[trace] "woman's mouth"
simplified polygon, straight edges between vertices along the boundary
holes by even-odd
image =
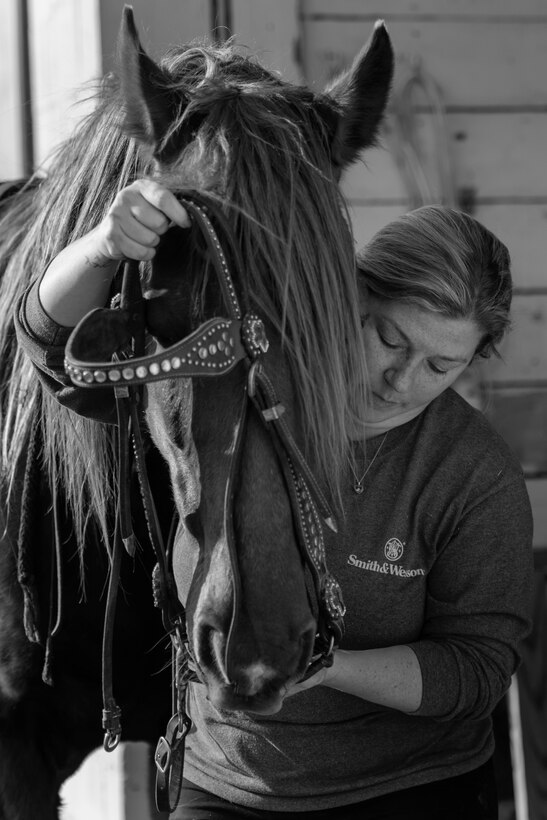
[[[390,400],[386,398],[375,392],[372,392],[373,398],[375,404],[380,407],[394,407],[398,406],[401,402]]]

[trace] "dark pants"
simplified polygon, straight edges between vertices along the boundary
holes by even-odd
[[[296,817],[300,820],[498,820],[497,794],[492,763],[489,761],[481,767],[467,774],[421,786],[415,787],[350,805],[332,809],[302,812],[282,812],[253,809],[234,804],[215,796],[184,780],[177,810],[170,816],[172,820],[237,820],[245,818],[260,820],[288,820]]]

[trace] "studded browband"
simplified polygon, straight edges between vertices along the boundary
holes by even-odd
[[[242,321],[217,318],[207,321],[189,336],[168,348],[154,354],[111,363],[87,361],[82,359],[78,334],[72,336],[66,349],[65,368],[73,383],[82,387],[93,387],[109,385],[138,385],[178,376],[187,378],[218,375],[229,372],[240,362],[256,351],[268,349],[263,322],[255,314],[247,314]],[[96,311],[92,311],[82,322],[91,322]]]

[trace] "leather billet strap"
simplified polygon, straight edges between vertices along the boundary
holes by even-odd
[[[233,602],[230,625],[227,636],[225,650],[225,669],[228,680],[235,680],[236,676],[232,671],[232,661],[233,649],[242,603],[242,590],[241,577],[234,528],[233,513],[235,501],[235,494],[238,484],[249,409],[249,403],[242,393],[237,416],[235,440],[225,487],[224,510],[224,529],[232,570],[232,584]]]

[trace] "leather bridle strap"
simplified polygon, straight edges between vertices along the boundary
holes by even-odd
[[[232,681],[236,678],[232,673],[232,657],[235,638],[241,609],[242,595],[241,573],[239,571],[239,565],[234,528],[233,513],[238,480],[241,473],[240,469],[248,417],[249,404],[243,394],[239,406],[235,430],[235,437],[225,489],[224,508],[224,531],[232,569],[232,582],[233,602],[230,626],[228,630],[225,649],[225,669],[228,680]]]
[[[284,406],[278,401],[274,386],[266,371],[265,366],[258,358],[253,364],[248,376],[248,395],[259,411],[262,418],[277,435],[282,446],[293,464],[296,471],[303,477],[310,488],[314,499],[323,520],[333,532],[337,533],[337,524],[331,512],[327,501],[314,476],[304,456],[296,443],[284,416],[285,410]]]
[[[113,752],[121,738],[121,711],[114,697],[113,686],[113,642],[116,602],[119,585],[123,543],[129,555],[134,556],[135,550],[130,501],[132,464],[130,445],[132,439],[144,512],[150,539],[156,558],[160,580],[156,582],[155,603],[161,610],[164,627],[170,636],[179,631],[181,640],[185,634],[185,612],[179,601],[174,581],[171,574],[146,469],[140,417],[142,404],[141,387],[115,385],[117,417],[119,492],[113,548],[110,571],[103,634],[102,669],[104,749]],[[144,318],[138,266],[134,261],[126,264],[122,286],[121,305],[130,317],[133,353],[140,354],[144,347]]]
[[[298,541],[313,579],[319,607],[318,631],[314,655],[319,655],[320,665],[331,665],[335,646],[339,644],[344,632],[343,620],[346,611],[340,586],[327,568],[322,519],[333,532],[337,533],[337,526],[321,491],[292,435],[284,417],[285,409],[278,399],[272,383],[260,362],[255,362],[250,371],[248,394],[270,434],[284,474],[299,537]],[[310,677],[310,668],[305,675]]]

